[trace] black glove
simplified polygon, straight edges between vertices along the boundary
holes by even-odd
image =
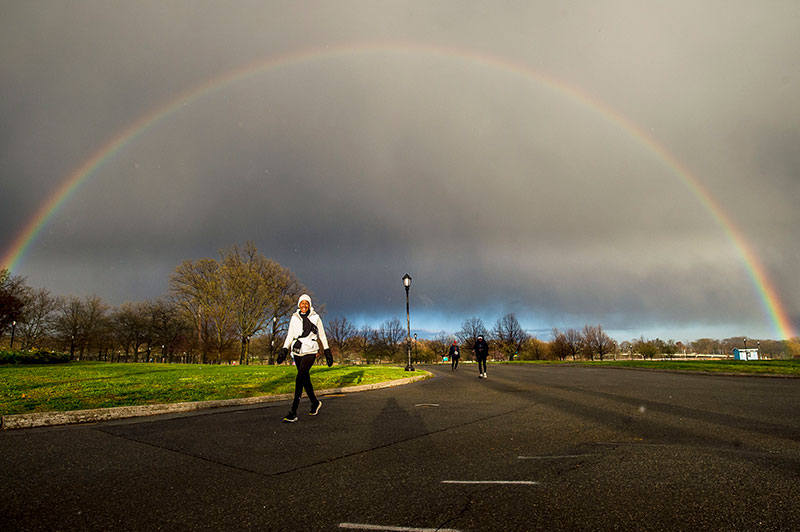
[[[333,363],[333,359],[332,354],[330,348],[326,348],[325,350],[324,348],[324,353],[326,361],[328,367],[331,367]]]
[[[277,364],[282,364],[285,360],[288,354],[288,349],[284,347],[279,352],[277,358]]]

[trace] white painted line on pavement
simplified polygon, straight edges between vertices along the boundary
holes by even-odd
[[[403,532],[461,532],[455,529],[431,528],[424,528],[402,527],[389,526],[365,524],[349,523],[340,523],[338,528],[344,528],[360,530],[390,531]]]
[[[556,459],[577,458],[589,456],[596,456],[593,454],[576,454],[572,455],[553,455],[531,456],[518,456],[518,459],[523,460],[537,460]]]
[[[489,484],[512,485],[536,485],[541,484],[537,481],[512,481],[496,480],[472,481],[450,480],[445,480],[440,483],[451,484]]]
[[[667,446],[670,444],[664,443],[647,443],[635,441],[622,441],[618,442],[595,442],[596,445],[604,445],[615,446],[619,445],[642,446],[654,446],[658,447]]]
[[[437,407],[441,406],[439,404],[427,403],[421,403],[419,404],[415,404],[415,407]]]

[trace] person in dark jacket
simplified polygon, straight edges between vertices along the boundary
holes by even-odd
[[[488,354],[488,345],[483,335],[478,335],[477,339],[473,347],[473,351],[474,351],[479,370],[479,378],[487,378],[486,369],[486,362]]]
[[[451,370],[454,371],[456,370],[459,362],[460,356],[460,351],[456,340],[454,340],[452,345],[450,346],[448,354],[451,360]]]
[[[298,300],[298,310],[291,316],[286,339],[283,347],[279,353],[277,362],[281,364],[286,358],[291,345],[291,355],[297,369],[294,398],[290,412],[283,418],[284,422],[292,423],[298,421],[296,414],[301,396],[304,389],[311,403],[311,410],[308,415],[316,416],[319,412],[322,402],[316,398],[310,376],[310,370],[319,354],[319,341],[322,345],[327,365],[331,367],[333,360],[322,321],[311,305],[311,297],[304,293]]]

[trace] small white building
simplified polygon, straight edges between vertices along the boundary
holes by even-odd
[[[759,360],[759,349],[755,348],[744,349],[734,348],[734,360]]]

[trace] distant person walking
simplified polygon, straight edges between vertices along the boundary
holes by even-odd
[[[298,310],[291,316],[286,339],[283,347],[279,353],[277,361],[280,364],[284,362],[291,346],[291,355],[297,370],[294,397],[290,412],[283,418],[283,422],[292,423],[298,421],[296,414],[301,396],[304,388],[311,404],[309,415],[316,416],[322,405],[321,401],[316,398],[310,377],[310,370],[319,354],[319,340],[322,344],[327,365],[331,367],[333,360],[322,321],[311,305],[311,297],[304,293],[298,300]]]
[[[449,350],[448,355],[451,359],[451,370],[454,371],[456,370],[459,362],[460,356],[460,352],[459,348],[457,344],[457,340],[453,340],[453,345],[450,346]]]
[[[478,335],[477,339],[473,347],[473,351],[474,351],[479,370],[479,378],[487,378],[486,369],[487,368],[486,364],[488,353],[488,345],[483,335]]]

